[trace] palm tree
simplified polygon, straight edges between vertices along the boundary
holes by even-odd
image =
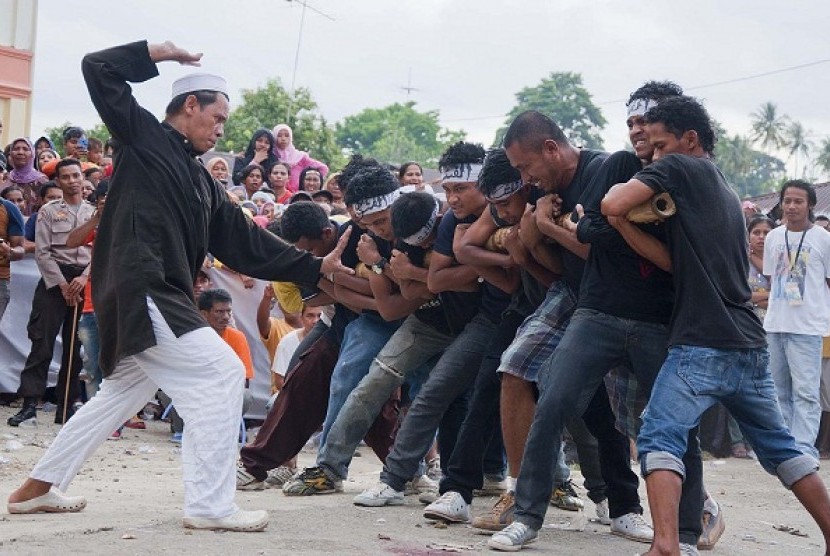
[[[777,105],[771,102],[766,102],[760,106],[758,110],[751,114],[752,121],[751,123],[752,129],[751,140],[755,143],[759,144],[763,149],[769,152],[770,148],[774,149],[778,149],[786,145],[786,130],[789,119],[786,115],[779,115]]]
[[[748,178],[754,162],[754,152],[751,146],[751,142],[747,137],[736,135],[720,137],[715,148],[716,159],[719,167],[733,188],[742,198],[748,194]]]
[[[789,149],[789,156],[795,155],[795,176],[798,177],[798,170],[799,154],[804,155],[805,158],[808,158],[813,145],[807,138],[808,132],[800,122],[793,122],[786,128],[786,143]]]
[[[823,139],[820,147],[819,152],[816,158],[816,164],[826,172],[826,173],[830,174],[830,138]]]

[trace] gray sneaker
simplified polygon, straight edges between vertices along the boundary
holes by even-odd
[[[246,491],[263,490],[266,488],[264,482],[258,479],[250,473],[243,467],[239,466],[236,471],[236,490]]]
[[[537,531],[520,522],[515,521],[501,531],[494,534],[488,541],[488,546],[493,549],[499,551],[518,551],[524,546],[533,542],[537,539]]]
[[[474,490],[474,496],[500,496],[507,491],[508,484],[506,479],[502,479],[497,477],[487,476],[485,475],[483,479],[482,488]]]
[[[264,482],[267,488],[282,488],[284,484],[292,479],[297,472],[297,470],[286,466],[281,466],[279,467],[268,471],[268,475]]]

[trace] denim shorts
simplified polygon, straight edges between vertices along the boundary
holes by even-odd
[[[701,415],[718,401],[724,404],[738,423],[744,436],[756,452],[760,463],[767,472],[777,475],[783,484],[789,488],[795,482],[818,469],[818,461],[797,449],[795,440],[784,422],[777,400],[774,384],[768,368],[769,356],[766,348],[732,349],[721,349],[684,345],[672,347],[653,387],[651,397],[643,417],[643,424],[637,443],[643,474],[662,469],[674,471],[683,477],[686,473],[681,460],[685,452],[688,432],[699,424]]]

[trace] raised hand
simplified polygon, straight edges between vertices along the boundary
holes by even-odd
[[[163,43],[149,44],[148,51],[153,62],[170,61],[176,61],[182,65],[195,66],[201,66],[200,61],[203,54],[199,53],[193,54],[183,49],[178,47],[172,41],[167,41]]]
[[[342,264],[341,259],[343,253],[347,245],[353,228],[349,228],[340,238],[335,248],[327,255],[322,259],[322,263],[320,273],[324,275],[328,275],[332,273],[343,273],[353,275],[354,270]]]

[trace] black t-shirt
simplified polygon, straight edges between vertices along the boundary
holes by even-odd
[[[445,299],[444,302],[449,315],[453,315],[453,319],[460,320],[458,315],[469,315],[469,318],[461,322],[468,322],[479,308],[481,313],[493,322],[499,322],[503,313],[510,301],[510,295],[484,280],[482,285],[479,305],[472,308],[468,306],[470,300],[467,296],[459,297],[460,292],[452,292],[452,299]],[[472,215],[458,221],[452,212],[448,211],[442,218],[436,240],[433,246],[433,251],[449,257],[455,257],[452,246],[456,225],[461,224],[471,224],[478,218]],[[463,303],[463,308],[458,304]]]
[[[338,228],[338,238],[344,234],[348,228],[353,230],[341,257],[341,261],[344,266],[354,269],[360,261],[356,252],[356,248],[363,231],[355,222],[349,221]],[[335,341],[338,345],[342,343],[343,335],[346,326],[359,315],[340,303],[336,303],[334,315],[331,320],[331,325],[329,329],[326,333],[331,340]]]
[[[391,242],[377,236],[370,232],[363,231],[362,233],[367,233],[375,243],[378,252],[380,256],[388,261],[392,255],[393,246]],[[370,309],[366,309],[361,312],[364,313],[368,313],[380,317],[379,312]],[[355,250],[355,259],[359,261],[356,252],[356,247]]]
[[[601,214],[600,205],[603,197],[613,185],[627,181],[642,169],[642,163],[635,155],[626,151],[619,151],[609,156],[597,172],[582,201],[585,213],[578,226],[577,235],[580,241],[591,245],[580,288],[578,307],[589,308],[619,317],[649,322],[668,324],[671,318],[674,296],[672,276],[637,254]],[[640,224],[639,228],[665,243],[665,224]]]
[[[480,293],[476,292],[467,293],[461,292],[444,292],[433,299],[427,301],[412,314],[424,323],[446,334],[453,335],[458,334],[469,320],[474,315],[479,303]],[[428,251],[422,247],[409,245],[402,241],[398,241],[395,248],[407,254],[412,264],[424,268],[424,259]],[[448,302],[450,310],[446,307]]]
[[[608,155],[602,151],[583,149],[580,153],[579,161],[574,176],[568,186],[557,192],[562,200],[561,213],[572,212],[577,204],[581,203],[582,197],[586,192],[594,176]],[[582,258],[562,247],[561,256],[564,268],[564,279],[575,295],[578,295],[585,262]]]
[[[535,311],[535,309],[541,305],[545,298],[547,293],[547,287],[536,279],[528,272],[524,268],[520,268],[520,285],[516,292],[513,293],[510,303],[506,310],[515,312],[520,315],[526,317]],[[500,228],[504,228],[511,225],[500,218],[494,205],[490,204],[489,207],[490,213],[496,225]],[[537,200],[545,194],[538,187],[532,187],[528,199],[528,203],[535,206]]]
[[[666,220],[666,235],[674,271],[675,301],[670,327],[670,345],[691,345],[725,349],[739,349],[766,346],[765,333],[750,303],[751,293],[747,280],[748,264],[745,221],[739,200],[720,171],[710,159],[671,154],[653,163],[633,177],[657,192],[669,192],[676,205],[678,213]]]

